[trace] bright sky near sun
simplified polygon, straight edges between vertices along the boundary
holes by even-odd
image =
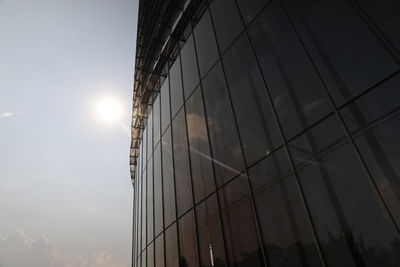
[[[131,257],[132,189],[129,174],[130,121],[137,17],[137,0],[0,0],[0,213],[0,267],[118,267],[129,266]]]

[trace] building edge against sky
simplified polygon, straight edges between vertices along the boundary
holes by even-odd
[[[393,0],[280,1],[254,0],[140,0],[133,107],[131,159],[131,169],[134,197],[132,267],[215,266],[243,267],[276,266],[394,267],[400,265],[400,112],[400,2]]]

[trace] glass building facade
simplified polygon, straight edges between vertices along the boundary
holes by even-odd
[[[169,26],[152,54],[155,58],[163,56],[164,64],[151,64],[150,70],[156,65],[160,71],[154,75],[136,79],[135,90],[143,92],[134,96],[140,100],[141,109],[135,106],[134,115],[142,112],[140,123],[134,127],[138,146],[132,156],[132,172],[134,184],[133,267],[262,267],[400,267],[400,2],[396,0],[225,0],[203,1],[158,1],[142,0],[139,18],[156,16],[158,12],[170,12]],[[142,57],[136,57],[136,72],[143,70]],[[141,24],[142,35],[148,25],[160,29],[162,24]],[[151,91],[147,91],[144,80],[153,81]],[[138,45],[146,45],[146,38],[142,39],[139,31]],[[177,41],[172,45],[166,45],[173,36]],[[154,39],[154,31],[146,34]]]

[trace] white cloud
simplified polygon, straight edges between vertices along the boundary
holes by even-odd
[[[53,242],[45,236],[43,235],[37,238],[32,237],[19,230],[16,230],[11,232],[8,236],[0,239],[0,266],[3,267],[125,267],[129,264],[115,263],[111,254],[107,252],[102,251],[86,256],[82,256],[72,259],[64,256],[55,250]]]
[[[3,117],[10,117],[14,115],[14,113],[10,112],[5,112],[0,115]]]

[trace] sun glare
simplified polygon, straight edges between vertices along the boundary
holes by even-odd
[[[104,121],[108,122],[112,122],[116,121],[120,119],[123,113],[122,107],[120,102],[116,99],[112,97],[103,97],[98,100],[96,104],[96,114],[98,118]]]

